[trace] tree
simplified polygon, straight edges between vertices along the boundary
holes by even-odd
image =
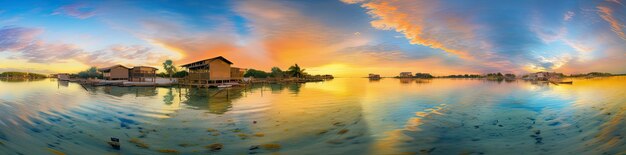
[[[427,73],[416,73],[414,77],[417,78],[433,78],[433,76],[431,74]]]
[[[261,78],[266,78],[271,74],[260,70],[250,69],[245,72],[244,77],[248,77]]]
[[[173,74],[173,77],[178,78],[182,78],[187,76],[188,74],[188,72],[184,70],[180,71],[179,71]]]
[[[289,67],[289,68],[287,72],[289,73],[291,77],[295,77],[299,78],[303,76],[305,73],[305,69],[301,69],[298,65],[299,64],[295,64],[295,65]]]
[[[272,67],[271,72],[271,76],[277,78],[283,78],[284,76],[284,72],[278,67]]]
[[[98,71],[96,67],[90,67],[90,68],[84,71],[82,71],[78,73],[78,77],[83,78],[102,78],[102,76]]]
[[[173,74],[177,72],[177,70],[173,63],[173,61],[168,59],[169,60],[167,60],[163,63],[163,67],[169,76],[171,82],[172,76]]]

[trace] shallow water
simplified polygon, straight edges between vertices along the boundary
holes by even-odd
[[[277,84],[255,85],[242,89],[221,90],[217,89],[130,87],[82,87],[76,84],[47,79],[35,81],[0,81],[0,154],[157,154],[161,151],[175,151],[185,154],[240,154],[259,153],[304,154],[594,154],[626,154],[626,77],[612,77],[589,79],[573,79],[574,85],[557,85],[526,82],[522,81],[500,82],[466,79],[443,79],[421,80],[385,79],[373,81],[363,78],[338,78],[327,82],[281,85]],[[106,143],[110,137],[120,138],[122,150],[115,150]],[[222,144],[222,149],[212,151],[206,146],[217,143]]]

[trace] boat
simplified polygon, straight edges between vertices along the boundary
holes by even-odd
[[[560,84],[573,84],[573,81],[563,81],[561,82],[557,82]]]

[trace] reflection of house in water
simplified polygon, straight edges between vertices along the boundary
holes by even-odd
[[[404,84],[408,84],[412,82],[414,80],[411,78],[400,78],[399,81],[400,79],[400,83]]]
[[[216,88],[191,88],[187,89],[186,93],[183,93],[183,99],[182,103],[195,108],[200,109],[205,109],[214,114],[223,114],[229,111],[232,107],[232,102],[244,96],[248,92],[258,92],[263,93],[264,90],[267,93],[278,94],[282,91],[286,89],[291,93],[295,94],[299,93],[302,86],[302,84],[298,83],[294,83],[292,84],[252,84],[245,87],[236,87],[220,89]]]
[[[242,97],[245,89],[233,89],[229,88],[225,89],[214,89],[190,88],[184,95],[185,101],[181,102],[189,106],[194,107],[198,109],[205,109],[214,114],[223,114],[231,109],[232,105],[232,101]]]
[[[57,80],[57,84],[60,86],[67,87],[69,86],[69,81]]]
[[[104,87],[100,87],[105,94],[121,97],[127,95],[133,95],[136,97],[142,97],[155,96],[158,94],[157,89],[156,87],[123,87],[111,86],[108,86]]]

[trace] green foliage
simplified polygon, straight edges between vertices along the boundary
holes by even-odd
[[[173,61],[168,59],[169,60],[167,60],[163,63],[163,67],[168,75],[171,79],[173,75],[174,74],[178,71],[177,70],[174,64],[173,65]]]
[[[299,65],[298,67],[298,64],[296,64],[294,65],[289,67],[289,70],[288,68],[287,73],[290,75],[288,76],[295,77],[299,77],[297,78],[303,77],[306,73],[305,74],[305,69],[301,69]]]
[[[97,78],[102,79],[103,77],[103,75],[98,72],[96,67],[90,67],[90,68],[84,71],[79,72],[77,76],[80,78]]]
[[[569,76],[571,77],[603,77],[612,76],[614,75],[610,73],[594,72],[589,72],[591,73],[583,74],[573,74]]]
[[[264,71],[252,69],[247,70],[244,74],[244,77],[248,77],[261,78],[266,78],[271,75],[269,74],[271,73],[268,73]]]
[[[271,75],[270,75],[271,77],[280,78],[284,78],[286,74],[284,73],[286,72],[282,71],[279,67],[273,67],[271,70]]]
[[[416,73],[414,77],[417,78],[433,78],[433,76],[431,74],[427,73]]]
[[[4,72],[0,74],[0,77],[5,78],[45,78],[48,76],[41,74],[34,73],[16,72]]]
[[[173,77],[176,78],[182,78],[187,76],[188,74],[188,72],[184,70],[183,71],[179,71],[173,74]]]
[[[490,73],[485,76],[486,79],[489,80],[505,80],[503,79],[511,80],[515,78],[516,76],[513,74],[503,74],[499,72],[497,73]]]
[[[171,77],[174,78],[182,78],[188,75],[188,72],[184,70],[180,71],[178,71],[172,74]],[[170,77],[169,73],[161,72],[157,74],[157,77],[164,77],[162,78]]]
[[[475,74],[477,75],[471,74],[472,75],[468,74],[463,74],[465,75],[451,75],[441,77],[443,78],[481,78],[484,76],[480,75]]]

